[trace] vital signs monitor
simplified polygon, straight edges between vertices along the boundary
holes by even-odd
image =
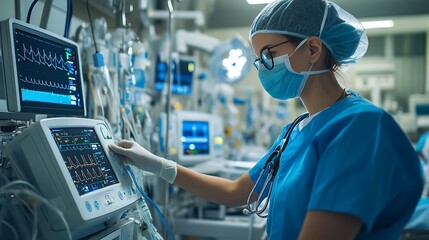
[[[115,159],[115,155],[108,149],[108,144],[113,142],[112,134],[103,121],[83,118],[48,118],[35,123],[21,133],[11,142],[6,147],[6,151],[19,175],[24,180],[32,184],[39,190],[41,195],[54,204],[64,215],[69,225],[73,238],[79,238],[103,229],[112,222],[118,220],[122,213],[140,198],[122,162]],[[43,214],[39,214],[39,229],[43,229],[44,239],[65,239],[64,234],[65,229],[58,216],[47,210]]]
[[[61,116],[85,116],[85,109],[79,46],[74,42],[68,39],[32,25],[11,18],[1,22],[0,27],[1,33],[0,41],[1,45],[0,60],[0,112],[16,112],[42,114]]]
[[[168,158],[176,161],[182,165],[188,166],[215,159],[219,159],[222,158],[223,135],[223,123],[221,118],[212,114],[202,112],[190,111],[176,111],[171,114],[169,124],[170,126],[168,130],[169,134],[169,142],[168,146],[169,150],[169,154]],[[160,117],[160,123],[161,129],[160,133],[161,151],[164,151],[164,145],[166,129],[166,115],[162,114]]]
[[[172,83],[172,88],[171,90],[173,94],[184,95],[188,95],[192,94],[192,84],[193,84],[196,65],[195,57],[182,55],[177,58],[173,60],[172,65],[171,71],[173,80]],[[163,91],[165,85],[167,81],[167,62],[161,60],[161,59],[158,55],[157,59],[155,71],[155,90],[159,91]]]

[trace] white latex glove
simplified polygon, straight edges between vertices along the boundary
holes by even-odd
[[[123,161],[130,163],[139,168],[143,170],[151,172],[157,175],[165,180],[170,183],[173,183],[176,177],[177,173],[177,166],[176,162],[157,156],[153,154],[144,148],[134,141],[123,140],[115,144],[109,144],[109,148],[116,153],[124,157]]]

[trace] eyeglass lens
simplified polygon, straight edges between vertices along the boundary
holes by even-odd
[[[270,47],[266,47],[262,49],[261,48],[260,58],[257,58],[254,62],[256,69],[259,69],[260,63],[261,63],[269,70],[273,69],[274,65],[274,63],[271,51],[269,50],[271,49],[278,46],[286,43],[290,41],[288,39],[287,41],[281,42],[277,44]]]
[[[271,52],[269,48],[265,48],[261,53],[261,60],[264,65],[266,68],[271,70],[272,69],[274,64]]]
[[[265,48],[261,51],[260,58],[258,58],[254,61],[254,65],[258,71],[260,66],[261,62],[268,70],[271,70],[274,66],[272,65],[274,65],[271,53],[269,49],[267,48]]]

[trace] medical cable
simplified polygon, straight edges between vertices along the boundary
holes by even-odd
[[[63,36],[67,38],[68,38],[70,26],[72,15],[72,0],[67,0],[67,8],[65,25],[64,32]],[[38,1],[39,0],[34,0],[31,4],[29,9],[27,13],[27,16],[26,23],[30,23],[32,11],[33,11],[34,7]]]
[[[28,205],[26,201],[25,201],[19,196],[14,192],[8,193],[8,191],[4,191],[4,193],[2,193],[3,198],[9,198],[0,202],[0,206],[2,206],[0,213],[0,217],[1,221],[7,222],[5,219],[7,212],[18,212],[13,210],[15,210],[15,205],[13,200],[18,201],[24,205],[26,211],[27,209],[29,214],[18,215],[21,217],[25,218],[28,222],[32,222],[33,224],[31,238],[28,239],[35,239],[35,236],[37,236],[37,221],[35,213],[35,209],[34,209]],[[0,236],[3,236],[3,228],[0,228]]]
[[[30,6],[30,7],[27,13],[27,18],[26,22],[29,23],[30,23],[31,16],[33,9],[35,5],[38,1],[39,0],[34,0]]]
[[[0,188],[0,194],[5,195],[9,194],[15,196],[21,200],[21,196],[29,196],[33,198],[33,200],[37,200],[47,207],[59,216],[65,228],[65,230],[69,240],[72,240],[71,232],[68,224],[63,214],[59,209],[46,199],[39,195],[37,190],[34,186],[29,183],[25,181],[20,180],[16,180],[5,185]],[[21,185],[31,188],[29,189],[9,189],[15,185]],[[0,219],[3,219],[5,213],[3,208],[0,215]],[[37,224],[37,212],[33,212],[36,218],[35,224]],[[25,206],[29,207],[26,203]]]
[[[16,199],[21,202],[28,210],[33,217],[32,223],[33,221],[33,225],[32,234],[33,232],[31,239],[37,239],[38,231],[37,226],[38,228],[38,221],[37,208],[34,208],[34,209],[31,207],[29,205],[24,199],[18,198]],[[13,212],[12,210],[11,212]]]
[[[126,168],[132,179],[136,187],[140,193],[146,200],[150,202],[156,211],[160,218],[171,239],[173,240],[175,239],[174,236],[168,226],[161,212],[161,211],[153,200],[148,197],[143,191],[138,184],[134,174],[130,166],[127,165]]]
[[[92,19],[91,16],[89,8],[89,3],[88,5],[89,0],[86,0],[86,7],[89,20],[89,22],[91,30],[92,36],[94,43],[94,45],[96,53],[98,53],[99,52],[97,46],[94,32],[93,27]]]
[[[93,99],[93,118],[95,119],[97,115],[97,103],[94,85],[93,80],[91,77],[91,68],[89,65],[87,77],[88,79],[89,85],[91,92],[91,94],[93,98],[92,101]]]
[[[67,0],[67,5],[66,20],[64,32],[64,37],[68,38],[69,34],[69,31],[72,17],[73,11],[73,0]]]
[[[98,100],[99,100],[99,105],[100,103],[102,117],[105,118],[104,106],[103,103],[100,93],[99,89],[98,89],[94,92],[96,92]],[[97,107],[96,105],[95,108]]]
[[[6,221],[2,219],[0,221],[0,227],[3,224],[7,226],[11,229],[12,233],[13,233],[14,239],[19,240],[19,238],[18,234],[16,230],[11,224]]]
[[[142,142],[140,135],[137,135],[136,131],[135,130],[135,125],[134,121],[131,123],[128,116],[126,112],[127,110],[123,108],[121,108],[120,111],[121,117],[126,126],[133,136],[136,141],[140,143]],[[132,118],[132,115],[129,117]]]
[[[6,174],[7,167],[8,167],[10,163],[9,162],[9,158],[3,157],[3,153],[1,148],[0,151],[0,186],[3,186],[3,184],[9,182],[9,180]]]

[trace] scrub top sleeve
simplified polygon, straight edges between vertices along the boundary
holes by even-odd
[[[394,171],[388,161],[394,160],[397,150],[392,142],[397,140],[394,135],[396,126],[386,123],[384,113],[380,112],[371,112],[364,114],[357,114],[329,123],[319,133],[312,144],[319,157],[308,208],[310,210],[330,211],[354,215],[360,219],[366,228],[371,228],[377,215],[391,196],[387,196],[386,189],[390,189]]]

